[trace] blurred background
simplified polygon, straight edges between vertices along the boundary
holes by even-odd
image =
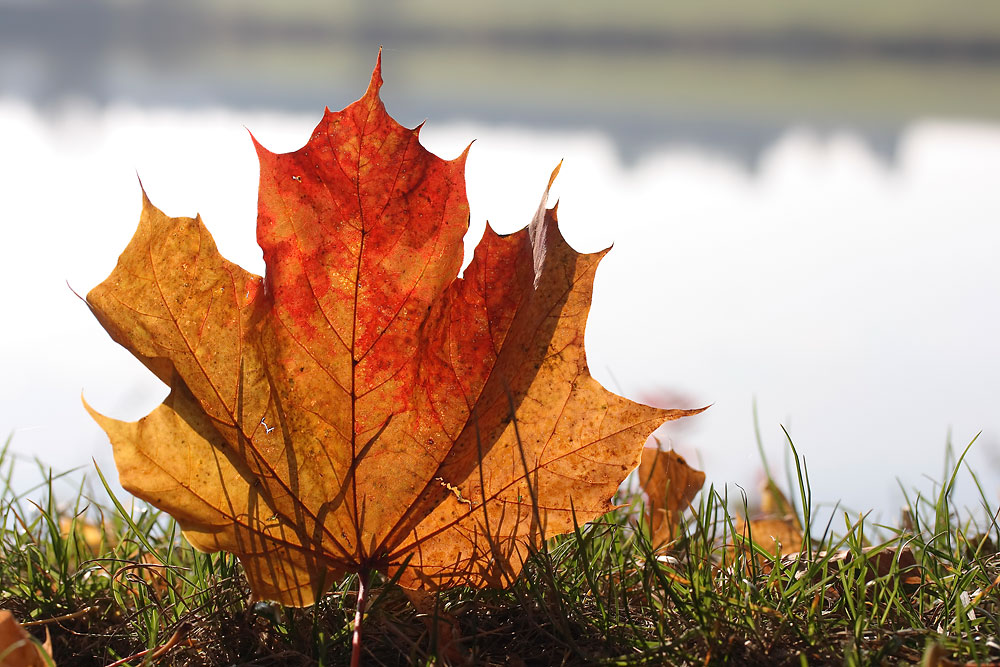
[[[153,202],[172,216],[201,213],[226,256],[259,273],[264,269],[254,238],[257,163],[246,130],[276,152],[302,146],[326,105],[338,110],[363,94],[380,45],[389,113],[409,127],[428,120],[421,135],[426,147],[449,159],[475,139],[468,166],[472,245],[488,219],[504,232],[526,225],[554,164],[566,160],[556,191],[566,236],[582,251],[616,245],[601,266],[586,341],[594,377],[619,394],[663,406],[713,404],[709,412],[656,434],[706,470],[710,482],[754,495],[761,469],[753,424],[756,403],[762,445],[775,467],[788,460],[783,425],[808,463],[816,501],[896,516],[904,487],[933,492],[949,443],[960,451],[981,432],[967,459],[991,504],[1000,502],[1000,187],[1000,5],[990,0],[864,2],[680,3],[505,0],[502,4],[423,0],[303,1],[0,0],[0,190],[6,251],[0,270],[5,302],[0,341],[0,437],[10,433],[22,489],[38,480],[32,460],[56,467],[113,470],[109,444],[79,406],[80,390],[98,410],[122,419],[139,419],[159,403],[167,390],[107,337],[66,283],[82,295],[108,274],[135,228],[140,202],[137,173]],[[970,508],[980,502],[974,483],[965,476],[957,495]]]
[[[1000,108],[997,63],[1000,58],[1000,8],[988,0],[945,4],[928,0],[883,3],[782,1],[755,8],[717,0],[695,3],[624,1],[612,7],[598,1],[464,3],[446,0],[378,0],[351,2],[236,0],[155,2],[138,0],[6,0],[0,4],[0,83],[4,92],[48,107],[76,97],[100,105],[118,102],[185,108],[226,107],[307,112],[357,95],[358,74],[371,67],[373,51],[383,44],[396,79],[384,95],[403,123],[463,119],[562,130],[578,128],[605,132],[628,161],[658,145],[680,142],[719,149],[749,164],[792,124],[806,123],[818,130],[851,128],[882,154],[891,155],[906,124],[928,116],[995,118]]]

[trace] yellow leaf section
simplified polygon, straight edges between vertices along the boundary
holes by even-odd
[[[136,422],[124,422],[103,416],[85,403],[87,410],[109,436],[113,446],[121,484],[128,491],[168,513],[176,519],[188,541],[197,549],[207,552],[226,550],[238,556],[247,572],[256,596],[298,606],[312,604],[325,588],[344,574],[336,565],[322,558],[322,553],[303,547],[301,536],[286,524],[277,520],[276,512],[246,466],[232,460],[224,454],[226,445],[186,387],[175,378],[171,392],[162,404],[146,417]]]
[[[98,420],[111,439],[124,486],[134,494],[173,514],[171,486],[197,488],[207,502],[187,506],[200,508],[215,520],[220,514],[247,518],[254,540],[241,533],[210,532],[214,537],[198,537],[205,520],[189,513],[191,542],[206,550],[227,549],[242,557],[256,595],[290,604],[309,604],[318,590],[331,582],[326,569],[341,571],[351,559],[353,530],[340,530],[341,541],[330,540],[326,520],[336,528],[336,516],[318,509],[326,499],[325,485],[312,494],[302,492],[300,477],[323,472],[321,466],[303,461],[311,452],[291,450],[280,397],[275,390],[260,324],[269,302],[260,278],[223,258],[200,218],[170,218],[144,198],[139,227],[110,277],[88,293],[88,305],[107,331],[174,390],[167,402],[135,426],[105,418]],[[218,476],[223,461],[240,461],[242,478],[255,480],[249,497],[239,487],[247,483],[231,475]],[[281,520],[282,529],[261,530],[250,502],[267,504],[267,517]],[[175,432],[183,433],[191,459],[178,469]],[[134,470],[131,475],[120,468],[124,459]],[[276,547],[264,538],[277,536],[281,539]],[[305,573],[309,567],[316,568],[311,583]],[[237,498],[234,507],[215,503]],[[160,489],[148,486],[160,478]]]
[[[203,408],[219,425],[232,426],[241,395],[251,395],[240,370],[250,362],[242,341],[262,279],[223,258],[200,218],[171,218],[151,204],[143,192],[143,205],[138,228],[110,277],[88,293],[87,300],[95,316],[116,342],[130,350],[168,386],[176,371],[201,402]]]

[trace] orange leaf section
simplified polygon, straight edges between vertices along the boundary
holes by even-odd
[[[4,656],[0,662],[0,667],[45,667],[48,663],[42,653],[42,649],[32,641],[29,635],[9,610],[0,610],[0,656]],[[51,642],[46,641],[46,648],[51,656]]]
[[[647,514],[650,525],[651,544],[659,546],[674,539],[679,516],[691,503],[705,481],[705,473],[691,468],[683,457],[672,450],[665,451],[654,448],[644,448],[641,453],[641,461],[638,470],[640,482],[647,497]]]
[[[305,147],[290,154],[276,155],[259,146],[260,182],[257,236],[268,269],[263,279],[222,258],[200,218],[169,218],[145,199],[139,227],[109,278],[90,292],[86,300],[105,329],[172,389],[164,403],[137,423],[125,423],[91,412],[111,438],[123,487],[174,516],[197,549],[231,551],[241,559],[256,596],[306,606],[346,572],[377,569],[394,573],[405,564],[401,584],[430,591],[453,585],[503,585],[519,572],[524,558],[547,536],[572,530],[573,524],[606,512],[618,483],[637,465],[643,441],[659,424],[697,411],[663,410],[636,404],[604,390],[588,373],[583,344],[595,270],[604,253],[578,255],[560,235],[555,209],[545,210],[546,195],[528,229],[503,237],[488,227],[463,278],[458,278],[469,214],[463,175],[465,156],[443,161],[420,146],[417,129],[405,129],[388,116],[380,99],[381,66],[377,65],[365,96],[339,113],[327,111]]]

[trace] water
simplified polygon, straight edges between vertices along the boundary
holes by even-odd
[[[855,132],[817,134],[806,127],[791,127],[763,149],[755,165],[699,146],[655,146],[627,162],[610,136],[596,131],[561,132],[491,124],[429,122],[420,136],[429,149],[450,158],[476,139],[467,165],[473,243],[487,218],[502,232],[526,225],[555,163],[566,159],[555,189],[566,238],[581,251],[615,245],[599,269],[587,339],[588,357],[594,376],[611,389],[635,399],[663,405],[713,405],[706,413],[659,434],[704,468],[715,485],[738,484],[753,495],[760,469],[751,418],[756,400],[765,450],[776,468],[786,460],[783,424],[809,465],[816,500],[894,516],[901,499],[896,480],[931,490],[927,475],[939,478],[947,439],[960,449],[982,431],[969,459],[995,504],[1000,480],[1000,355],[1000,307],[997,302],[1000,201],[1000,125],[929,119],[901,127],[894,158],[888,159]],[[76,104],[53,113],[11,98],[0,100],[0,144],[9,158],[0,164],[8,251],[0,275],[6,288],[0,351],[0,434],[14,430],[13,451],[61,469],[98,463],[106,473],[113,469],[109,444],[80,406],[80,390],[98,410],[120,419],[139,419],[159,403],[167,390],[106,335],[68,286],[82,294],[107,276],[135,228],[140,206],[139,176],[151,200],[170,215],[202,214],[225,256],[260,274],[264,269],[254,237],[257,166],[246,128],[273,151],[289,151],[302,145],[320,115]],[[974,506],[975,490],[965,482],[959,500]],[[34,475],[25,467],[16,482],[27,486]]]

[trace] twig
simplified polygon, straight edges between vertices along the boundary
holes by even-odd
[[[97,610],[98,606],[89,606],[74,612],[46,619],[24,622],[19,625],[24,627],[41,626],[49,624],[82,617],[93,611]]]

